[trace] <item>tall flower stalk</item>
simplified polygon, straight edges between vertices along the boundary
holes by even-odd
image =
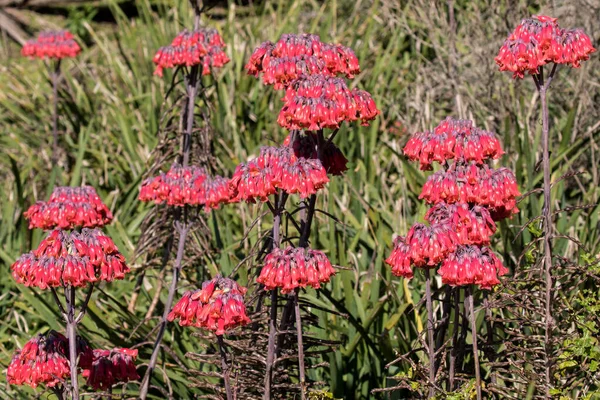
[[[264,399],[272,399],[273,369],[283,344],[283,335],[277,339],[278,290],[289,296],[280,318],[280,330],[286,331],[294,322],[296,326],[299,387],[300,397],[305,400],[307,387],[301,310],[299,296],[301,288],[308,286],[318,289],[322,283],[328,282],[335,271],[323,252],[311,249],[309,237],[317,203],[317,193],[329,180],[328,175],[341,175],[346,169],[346,159],[332,141],[343,121],[359,121],[365,125],[379,114],[370,95],[364,91],[348,89],[345,79],[335,77],[342,74],[351,79],[359,70],[358,61],[353,51],[345,46],[323,43],[317,35],[302,34],[298,35],[285,34],[275,43],[267,41],[256,48],[246,66],[248,73],[261,78],[264,83],[278,90],[285,90],[284,103],[277,122],[291,132],[282,146],[275,148],[263,148],[257,160],[238,167],[230,185],[235,200],[253,201],[258,199],[269,204],[273,217],[272,250],[265,258],[257,282],[271,292],[271,306],[264,390]],[[281,250],[279,228],[283,211],[298,231],[297,247],[290,245]],[[285,212],[286,196],[298,193],[301,199],[301,217],[299,223],[294,220],[295,211]],[[333,133],[326,141],[323,129],[332,129]],[[251,171],[259,171],[259,177],[252,176]],[[268,199],[272,194],[275,199],[274,204]]]
[[[77,325],[85,315],[95,285],[102,281],[111,282],[116,279],[123,279],[129,271],[124,258],[110,238],[101,232],[99,228],[112,221],[112,215],[91,186],[79,187],[56,187],[47,202],[38,202],[30,207],[24,215],[30,222],[29,227],[51,230],[36,250],[21,256],[12,266],[12,274],[16,281],[29,287],[37,287],[43,290],[50,290],[66,325],[66,337],[54,332],[32,339],[31,345],[16,353],[7,371],[8,381],[15,384],[27,384],[33,387],[40,383],[47,384],[61,399],[66,392],[72,400],[79,400],[80,394],[78,378],[81,370],[87,378],[97,358],[93,350],[77,333]],[[108,381],[106,376],[93,375],[93,380],[86,383],[94,389],[98,388],[95,383],[99,382],[105,387],[111,387],[115,383],[138,379],[133,362],[135,358],[134,353],[126,373],[115,380]],[[76,302],[76,288],[87,288],[87,293],[77,313]],[[64,294],[64,306],[57,292],[61,288]],[[49,351],[56,362],[47,362]],[[108,373],[113,374],[110,366],[103,369]],[[70,383],[67,387],[63,382],[70,376]]]
[[[551,177],[549,113],[547,95],[551,83],[555,77],[558,65],[563,64],[578,68],[582,61],[588,60],[590,54],[596,51],[587,35],[581,29],[564,29],[559,27],[557,19],[547,16],[535,16],[523,20],[504,42],[495,60],[501,71],[513,71],[513,78],[524,78],[525,74],[531,75],[536,87],[540,100],[542,123],[542,131],[543,201],[542,217],[543,231],[542,245],[543,261],[540,273],[545,284],[544,345],[544,369],[545,383],[544,388],[546,397],[550,398],[553,385],[553,338],[552,295],[553,288],[552,263],[553,258],[552,251],[553,230],[551,193],[552,187]],[[544,76],[544,66],[551,68],[548,76]]]
[[[21,55],[32,58],[48,59],[51,65],[49,74],[52,85],[52,131],[53,135],[52,154],[51,160],[53,165],[58,161],[58,88],[61,77],[61,60],[64,58],[73,58],[82,50],[75,40],[73,35],[68,31],[46,31],[39,34],[37,39],[27,41],[21,51]]]
[[[391,267],[394,275],[409,279],[413,277],[413,267],[424,269],[426,282],[428,372],[428,398],[435,397],[440,386],[437,380],[436,346],[434,339],[435,322],[433,313],[430,269],[437,268],[443,284],[466,289],[465,310],[471,327],[477,398],[482,400],[482,385],[479,367],[478,339],[473,298],[473,288],[476,284],[481,289],[490,289],[501,282],[497,278],[509,272],[490,248],[490,237],[496,232],[496,222],[517,213],[516,198],[519,194],[514,174],[506,168],[492,169],[487,160],[500,158],[503,154],[499,141],[493,133],[475,127],[471,121],[453,119],[448,117],[432,131],[414,133],[403,150],[409,160],[419,162],[421,170],[432,170],[434,163],[440,163],[441,169],[429,176],[419,197],[432,206],[424,216],[428,225],[418,223],[412,226],[405,237],[396,237],[391,255],[385,260]],[[460,291],[456,290],[454,330],[450,355],[448,391],[454,390],[455,369],[459,366],[459,301]],[[446,315],[450,315],[451,298],[446,298]]]
[[[194,121],[196,102],[201,76],[211,74],[211,68],[221,67],[230,60],[223,51],[225,44],[216,30],[199,28],[200,8],[195,4],[195,26],[192,32],[184,31],[179,34],[170,45],[159,49],[153,59],[156,66],[155,74],[161,76],[165,68],[176,68],[184,70],[186,102],[182,110],[182,117],[185,122],[185,128],[182,134],[179,162],[174,163],[169,172],[144,181],[141,188],[139,199],[157,204],[165,203],[176,208],[174,212],[173,236],[178,238],[177,252],[170,285],[153,350],[140,390],[140,396],[142,400],[147,397],[153,372],[156,366],[163,338],[182,272],[186,240],[192,227],[192,215],[195,207],[202,206],[207,210],[218,207],[222,203],[228,202],[227,181],[222,177],[210,175],[207,171],[208,165],[198,166],[190,165],[191,151],[194,134]]]

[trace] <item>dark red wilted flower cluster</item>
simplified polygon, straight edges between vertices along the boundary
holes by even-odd
[[[200,29],[190,32],[185,30],[177,35],[170,46],[161,47],[154,56],[153,61],[157,66],[154,74],[162,77],[164,68],[173,68],[179,66],[188,66],[203,65],[202,75],[207,75],[211,73],[211,68],[220,68],[230,61],[224,50],[226,45],[221,37],[215,29]]]
[[[220,205],[229,201],[229,195],[227,187],[228,180],[219,176],[210,177],[203,168],[192,166],[184,167],[175,162],[167,173],[162,173],[157,177],[146,179],[142,184],[139,196],[139,200],[148,202],[151,201],[157,204],[165,203],[172,206],[197,205],[203,205],[207,211],[212,208],[218,208]]]
[[[231,201],[236,202],[242,201],[253,202],[257,200],[267,201],[269,196],[275,193],[278,188],[290,194],[298,193],[303,199],[315,193],[329,181],[326,171],[320,161],[316,159],[309,159],[302,157],[297,157],[292,149],[288,147],[262,147],[258,157],[248,162],[239,165],[229,183],[229,190]]]
[[[57,229],[53,231],[42,241],[37,249],[20,257],[12,266],[12,275],[18,283],[43,289],[50,287],[68,286],[81,287],[93,282],[104,281],[110,282],[116,279],[123,279],[126,273],[130,271],[123,256],[118,250],[113,241],[98,229],[91,229],[85,228],[80,232],[66,232]]]
[[[333,76],[340,74],[350,78],[359,73],[360,69],[357,57],[351,49],[340,45],[322,43],[319,36],[310,34],[285,34],[275,43],[268,41],[263,43],[256,48],[245,67],[249,74],[258,77],[261,73],[264,84],[273,85],[276,90],[285,88],[292,81],[303,76],[318,74]]]
[[[285,249],[276,248],[265,257],[264,264],[257,281],[265,286],[265,290],[272,290],[276,288],[281,288],[281,293],[285,294],[294,291],[296,288],[310,286],[316,289],[320,288],[322,283],[329,282],[331,276],[336,273],[325,253],[321,251],[299,247],[295,248],[289,246]]]
[[[68,338],[57,332],[52,330],[44,334],[40,334],[29,340],[22,349],[16,351],[7,369],[7,383],[18,385],[28,385],[34,388],[40,384],[44,384],[49,387],[53,387],[62,382],[70,373],[68,354]],[[83,339],[78,337],[77,350],[79,357],[79,367],[84,368],[92,363],[92,350]]]
[[[77,56],[77,54],[82,50],[75,40],[73,35],[68,31],[65,30],[61,31],[51,31],[41,32],[36,39],[27,41],[24,45],[21,51],[22,55],[27,57],[45,59],[45,58],[58,59]]]
[[[513,78],[523,78],[525,73],[534,74],[539,73],[539,68],[549,63],[570,65],[575,68],[579,67],[581,61],[589,60],[589,55],[597,50],[592,46],[590,38],[581,29],[563,29],[558,26],[556,19],[546,16],[533,16],[532,18],[524,19],[510,35],[504,43],[495,59],[501,70],[513,72]]]
[[[499,141],[494,133],[482,130],[474,126],[471,120],[455,120],[449,117],[443,121],[432,131],[421,132],[413,134],[404,149],[404,154],[412,161],[419,161],[421,170],[432,170],[432,161],[442,164],[451,159],[463,162],[474,162],[482,165],[488,158],[498,159],[504,154]]]
[[[348,169],[346,165],[348,161],[339,148],[333,142],[325,141],[319,144],[318,134],[311,132],[304,132],[296,131],[293,146],[294,153],[297,157],[301,157],[320,160],[327,173],[331,175],[342,175]],[[289,146],[294,132],[283,141],[283,146]]]
[[[46,230],[57,228],[66,229],[73,229],[77,227],[83,227],[90,228],[101,227],[111,222],[113,217],[110,211],[97,194],[94,188],[90,186],[84,186],[80,187],[56,187],[47,202],[39,201],[30,207],[24,214],[25,218],[29,220],[29,229],[38,228]]]
[[[405,148],[405,153],[409,159],[420,162],[421,169],[430,169],[433,161],[439,162],[444,169],[431,175],[424,186],[420,198],[433,205],[424,217],[431,225],[416,224],[410,229],[406,237],[397,237],[394,241],[392,253],[385,261],[391,266],[394,275],[410,278],[414,275],[411,267],[440,267],[437,272],[441,275],[443,284],[460,285],[478,284],[482,289],[489,289],[500,283],[498,277],[508,272],[498,257],[487,246],[496,230],[495,221],[508,217],[517,212],[516,197],[520,195],[514,174],[506,168],[492,169],[486,164],[486,160],[499,158],[503,153],[498,140],[493,133],[477,129],[471,121],[464,121],[447,118],[432,132],[418,133],[412,136]]]
[[[111,350],[103,350],[93,349],[93,360],[88,368],[83,371],[82,375],[87,378],[87,385],[92,387],[95,390],[106,390],[118,383],[125,383],[130,381],[139,379],[135,364],[138,353],[137,349],[118,348]]]
[[[179,317],[179,326],[192,326],[214,331],[216,335],[222,335],[228,330],[248,324],[250,321],[247,315],[243,297],[248,289],[238,285],[235,281],[228,278],[218,276],[213,279],[202,284],[202,289],[186,292],[168,315],[169,322]]]
[[[283,107],[280,112],[278,119],[280,126],[290,130],[306,129],[314,131],[326,128],[337,129],[345,121],[350,122],[360,120],[362,125],[366,125],[380,113],[369,93],[357,89],[349,90],[344,79],[319,74],[305,77],[293,81],[286,89]]]

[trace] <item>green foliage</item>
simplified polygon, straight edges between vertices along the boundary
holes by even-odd
[[[478,125],[488,126],[502,137],[507,155],[501,162],[516,170],[523,193],[540,185],[542,171],[536,170],[539,126],[531,97],[533,82],[516,82],[496,71],[493,58],[509,27],[532,11],[526,2],[460,1],[454,4],[457,28],[451,35],[446,10],[434,10],[428,2],[278,1],[265,1],[254,7],[235,5],[210,10],[202,23],[217,27],[223,35],[232,62],[220,71],[215,82],[208,80],[215,151],[221,174],[231,174],[236,166],[272,140],[281,141],[287,133],[276,124],[281,94],[245,73],[243,67],[253,49],[264,40],[274,40],[283,32],[312,32],[355,49],[363,71],[351,84],[371,92],[383,115],[369,127],[344,126],[335,139],[350,162],[347,175],[333,179],[318,206],[337,218],[337,222],[319,213],[313,228],[313,247],[326,250],[332,262],[345,267],[323,291],[308,290],[305,296],[316,305],[342,313],[337,315],[315,310],[322,322],[312,333],[323,338],[342,341],[339,350],[327,356],[328,366],[310,377],[327,382],[327,390],[314,398],[343,398],[352,392],[358,400],[371,398],[371,390],[385,385],[389,372],[384,366],[413,345],[423,328],[424,310],[414,308],[423,293],[422,276],[409,281],[394,279],[383,261],[389,253],[393,232],[402,234],[424,214],[416,198],[427,175],[404,160],[400,152],[408,133],[430,128],[447,115],[474,118]],[[0,366],[6,367],[14,350],[35,333],[51,328],[61,330],[60,320],[47,293],[18,286],[9,277],[9,266],[17,257],[39,243],[43,232],[29,231],[21,213],[37,199],[45,199],[56,184],[93,184],[115,215],[115,222],[105,229],[135,268],[143,262],[132,258],[142,219],[150,208],[137,202],[138,189],[162,125],[161,116],[181,91],[162,101],[173,77],[167,73],[163,80],[153,76],[152,54],[192,21],[186,2],[166,2],[152,5],[146,0],[138,0],[136,18],[129,18],[118,5],[110,4],[117,25],[109,27],[92,22],[94,10],[76,8],[67,25],[89,44],[77,60],[63,62],[64,77],[60,93],[62,163],[51,165],[50,88],[44,63],[14,58],[0,72],[0,244],[0,273],[5,277],[0,284]],[[593,59],[579,70],[563,70],[551,90],[553,138],[554,181],[570,171],[581,172],[578,183],[565,179],[556,184],[552,199],[563,207],[596,202],[600,194],[591,162],[600,131],[593,127],[599,116],[590,99],[598,98],[598,61]],[[103,286],[92,297],[89,315],[83,320],[83,334],[99,347],[140,345],[140,360],[150,358],[153,320],[144,322],[145,314],[159,286],[158,270],[147,274],[134,310],[127,309],[135,284],[135,273],[125,281]],[[211,228],[220,227],[219,253],[187,268],[184,286],[197,284],[206,274],[232,270],[260,239],[261,224],[241,243],[247,229],[260,212],[259,206],[232,205],[215,212]],[[513,268],[522,250],[537,233],[533,224],[516,238],[518,227],[540,212],[543,200],[535,193],[520,204],[521,214],[501,226],[502,240],[495,246]],[[556,215],[558,230],[579,237],[593,259],[600,249],[600,233],[596,228],[600,206]],[[190,331],[170,324],[165,341],[187,369],[208,372],[210,367],[185,358],[187,352],[198,351],[199,341]],[[169,377],[174,397],[188,399],[199,392],[186,383],[186,370],[165,356],[157,367]],[[565,344],[571,353],[597,357],[591,326],[586,340]],[[0,382],[0,398],[29,398],[34,391],[19,391]],[[558,243],[555,251],[566,256],[577,253],[567,241]],[[452,395],[467,399],[472,393],[471,385]],[[163,289],[155,315],[161,312],[167,293]],[[246,277],[247,262],[240,271],[241,284]],[[399,374],[410,374],[408,366],[401,364]],[[135,385],[129,385],[128,392],[134,394]]]

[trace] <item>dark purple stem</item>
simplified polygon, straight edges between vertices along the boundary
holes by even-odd
[[[225,346],[222,335],[218,335],[217,337],[219,349],[221,360],[222,370],[227,399],[228,400],[233,400],[233,396],[230,384],[229,373],[229,367],[227,359],[227,355],[225,350]]]
[[[449,371],[449,391],[454,391],[454,386],[456,363],[457,360],[459,347],[458,340],[459,335],[458,335],[460,327],[459,325],[460,309],[460,286],[454,290],[454,317],[453,326],[452,347],[450,356]]]
[[[302,325],[298,294],[300,290],[296,289],[294,301],[296,322],[297,338],[298,356],[299,374],[301,394],[301,399],[305,400],[306,396],[305,393],[306,387],[305,366],[304,357],[303,338]]]
[[[466,289],[466,299],[471,327],[472,337],[473,356],[476,380],[476,384],[477,400],[481,400],[482,398],[481,384],[480,367],[478,351],[477,340],[477,331],[472,291],[471,286]]]
[[[140,392],[140,399],[145,400],[148,394],[149,387],[152,373],[155,368],[162,339],[163,338],[167,323],[167,318],[173,303],[178,281],[181,271],[186,238],[190,228],[187,223],[183,223],[175,222],[175,228],[179,234],[179,240],[177,253],[173,273],[172,281],[169,290],[168,296],[160,323],[160,327],[158,333],[153,349],[150,361],[142,382]]]
[[[66,327],[69,346],[69,357],[71,381],[71,400],[79,400],[78,372],[77,363],[78,356],[77,351],[77,337],[76,330],[77,322],[75,318],[75,290],[72,286],[65,287],[65,295],[67,316]]]
[[[198,66],[193,66],[186,78],[186,87],[188,103],[187,106],[187,116],[186,129],[183,136],[183,140],[182,151],[183,151],[182,162],[183,167],[185,167],[189,164],[189,160],[191,143],[191,139],[193,131],[195,102],[198,84],[198,73],[199,69]]]
[[[552,267],[552,249],[551,245],[552,237],[552,215],[551,192],[551,168],[549,154],[549,114],[547,102],[547,91],[556,72],[557,64],[554,64],[547,81],[544,83],[543,69],[540,67],[540,72],[535,80],[540,97],[542,110],[542,152],[543,174],[543,191],[544,205],[542,210],[544,225],[544,235],[543,239],[544,255],[545,299],[545,316],[544,345],[545,385],[546,397],[550,399],[550,393],[552,386],[552,362],[550,356],[552,349],[552,333],[553,323],[551,303],[553,280],[551,271]]]
[[[425,268],[424,270],[426,281],[426,297],[427,319],[427,329],[428,343],[427,345],[429,361],[429,393],[428,398],[432,399],[435,395],[435,346],[434,337],[433,314],[432,301],[431,284],[431,280],[429,268]]]
[[[51,389],[52,391],[56,396],[58,400],[64,400],[64,388],[63,386],[59,386],[57,387],[52,387]]]
[[[52,99],[53,107],[52,118],[53,140],[52,155],[51,159],[54,166],[58,160],[58,83],[60,75],[60,59],[54,63],[54,70],[50,73],[52,82],[53,92],[53,101]]]

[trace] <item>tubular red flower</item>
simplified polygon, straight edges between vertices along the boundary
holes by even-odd
[[[456,120],[449,117],[443,121],[431,132],[422,132],[414,134],[409,140],[404,149],[405,155],[412,161],[419,161],[421,170],[431,170],[432,161],[442,164],[451,159],[461,162],[475,162],[482,165],[488,159],[498,159],[504,154],[499,141],[494,133],[476,128],[471,120]]]
[[[452,171],[440,171],[433,174],[427,180],[419,197],[432,204],[441,202],[452,203],[469,203],[483,206],[488,208],[494,220],[505,218],[517,212],[516,197],[520,195],[514,175],[511,171],[505,168],[494,170],[486,166],[479,166],[473,164],[465,166],[458,166]]]
[[[432,224],[430,227],[423,224],[416,224],[411,227],[406,236],[405,241],[409,248],[409,255],[413,266],[426,268],[434,267],[438,264],[451,252],[455,250],[459,240],[452,226],[447,224]]]
[[[192,326],[214,331],[216,335],[223,335],[227,331],[248,324],[250,321],[247,315],[243,297],[247,289],[240,286],[233,280],[217,276],[212,280],[204,282],[201,289],[186,292],[168,315],[169,322],[179,317],[179,326]]]
[[[290,194],[298,194],[303,198],[315,193],[329,181],[326,171],[319,160],[297,157],[292,149],[287,147],[263,147],[258,157],[245,164],[239,165],[229,183],[230,198],[232,202],[244,201],[251,202],[258,200],[267,201],[269,196],[275,193],[277,189],[281,189]]]
[[[157,66],[154,74],[162,77],[164,68],[173,68],[179,66],[191,66],[202,65],[203,69],[201,74],[206,75],[210,74],[212,68],[220,68],[230,61],[229,57],[224,53],[225,44],[223,40],[216,30],[212,29],[201,29],[190,32],[186,30],[178,34],[172,42],[170,46],[161,47],[154,56],[153,61]]]
[[[45,334],[40,334],[28,341],[22,349],[16,351],[7,369],[7,383],[18,385],[27,385],[34,388],[43,383],[48,387],[53,387],[62,382],[70,375],[70,371],[68,355],[68,341],[66,337],[55,331],[51,330]],[[77,349],[79,356],[79,366],[83,368],[91,359],[92,350],[83,339],[78,337]]]
[[[384,261],[392,267],[392,272],[395,276],[402,277],[409,279],[413,278],[413,271],[411,267],[410,247],[408,245],[404,237],[399,236],[394,239],[392,254]]]
[[[453,226],[460,244],[476,244],[487,245],[490,241],[490,237],[496,232],[496,225],[489,212],[486,208],[477,205],[471,206],[464,203],[449,204],[441,202],[434,205],[427,213],[425,219],[432,224],[448,224]]]
[[[121,383],[125,383],[140,378],[136,370],[135,361],[139,352],[134,349],[120,348],[116,348],[112,350],[93,350],[93,360],[89,367],[83,371],[82,375],[87,378],[87,385],[92,387],[95,390],[106,390],[111,388],[114,384]]]
[[[322,283],[329,282],[331,276],[335,274],[335,270],[328,259],[324,252],[317,250],[302,248],[294,248],[289,246],[285,249],[275,249],[265,257],[264,265],[258,278],[257,281],[265,286],[265,290],[272,290],[280,287],[283,294],[289,293],[300,287],[310,286],[316,289],[320,288]]]
[[[12,274],[17,283],[42,288],[67,286],[82,287],[90,283],[101,281],[106,281],[110,282],[115,279],[122,279],[130,270],[126,264],[123,256],[118,250],[113,241],[99,230],[85,228],[80,232],[65,232],[58,229],[53,231],[42,241],[37,249],[20,257],[12,266]]]
[[[55,59],[59,59],[71,57],[76,57],[81,50],[80,46],[76,42],[73,35],[68,31],[65,30],[61,31],[49,31],[41,32],[36,39],[27,41],[24,45],[21,51],[22,55],[27,57],[44,59],[46,58]]]
[[[111,222],[113,217],[111,212],[99,197],[93,187],[89,186],[81,187],[56,187],[47,202],[39,201],[30,207],[24,214],[25,218],[29,220],[29,228],[52,229],[58,227],[62,229],[73,229],[77,227],[83,227],[90,228],[101,227]]]
[[[357,57],[351,49],[340,45],[322,43],[318,35],[303,34],[297,35],[285,34],[274,44],[268,41],[263,43],[255,49],[245,68],[249,74],[257,77],[262,73],[263,82],[268,85],[273,85],[275,89],[283,89],[293,80],[302,76],[318,74],[333,76],[340,74],[350,78],[360,72],[360,68]]]
[[[360,120],[362,125],[366,125],[380,113],[377,109],[371,96],[366,92],[355,89],[350,91],[343,79],[331,77],[326,75],[313,75],[296,79],[287,87],[284,99],[284,105],[278,117],[278,122],[281,126],[290,130],[298,130],[305,129],[313,131],[326,128],[335,129],[339,128],[342,122],[346,121],[350,122]]]
[[[479,285],[483,289],[490,289],[494,286],[500,283],[498,277],[505,275],[508,271],[502,264],[500,260],[488,247],[468,246],[461,246],[453,253],[449,254],[438,271],[442,278],[442,282],[454,286],[461,286],[473,284]]]
[[[144,180],[140,189],[139,200],[149,202],[151,201],[157,204],[165,203],[172,206],[199,205],[204,205],[206,211],[217,208],[222,204],[229,202],[229,195],[227,189],[227,180],[219,176],[209,176],[204,169],[194,166],[184,167],[175,162],[167,173],[162,173],[158,176]]]
[[[589,55],[595,51],[590,39],[582,30],[564,30],[559,27],[555,18],[544,16],[535,16],[532,18],[524,19],[504,42],[495,60],[501,71],[512,71],[514,78],[523,78],[525,73],[537,74],[540,67],[549,63],[564,64],[570,65],[575,68],[579,67],[581,61],[589,60]]]

